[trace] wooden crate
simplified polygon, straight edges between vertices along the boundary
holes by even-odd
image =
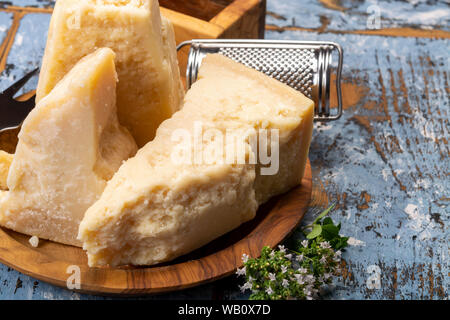
[[[171,20],[174,26],[177,43],[196,38],[263,38],[264,36],[266,5],[266,0],[159,0],[162,14]],[[0,12],[8,12],[13,14],[13,21],[3,42],[0,47],[0,72],[4,70],[8,54],[14,41],[15,35],[22,19],[26,15],[32,13],[50,14],[52,11],[52,7],[40,6],[36,7],[32,6],[26,7],[21,7],[7,4],[0,7]],[[183,78],[187,59],[188,50],[186,47],[178,56],[181,71]]]
[[[252,39],[264,37],[266,6],[266,0],[159,0],[162,14],[171,20],[174,26],[177,43],[197,38],[245,38]],[[186,65],[188,50],[187,48],[178,53],[178,58],[183,77]]]
[[[173,22],[176,32],[177,42],[183,41],[195,38],[264,38],[266,0],[163,0],[159,0],[162,13]]]

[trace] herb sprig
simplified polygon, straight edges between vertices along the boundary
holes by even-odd
[[[341,222],[335,225],[333,221],[330,217],[326,217],[330,211],[334,209],[335,203],[321,213],[314,221],[311,225],[305,226],[303,232],[308,240],[312,240],[320,236],[324,239],[330,243],[331,247],[335,250],[341,250],[348,246],[347,242],[349,237],[340,236]],[[310,233],[306,233],[305,229],[311,229]]]
[[[242,258],[244,266],[237,270],[237,275],[245,277],[246,282],[240,287],[241,291],[251,290],[250,300],[311,299],[319,298],[321,290],[332,283],[332,277],[337,274],[338,269],[341,259],[342,252],[347,245],[348,238],[338,235],[342,224],[335,225],[331,217],[326,217],[335,206],[332,205],[320,214],[311,225],[305,226],[302,230],[306,238],[291,249],[279,245],[277,250],[273,250],[269,247],[263,247],[260,258],[251,258],[245,253]]]

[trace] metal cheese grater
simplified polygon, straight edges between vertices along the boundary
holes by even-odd
[[[200,64],[207,53],[220,53],[234,60],[264,73],[288,85],[304,94],[315,102],[315,120],[322,121],[338,120],[342,113],[342,96],[340,84],[343,59],[343,51],[339,44],[331,42],[293,41],[249,40],[197,39],[181,43],[176,49],[179,50],[184,47],[190,45],[186,74],[187,85],[188,89],[196,81]],[[336,82],[336,90],[338,105],[337,110],[330,107],[330,94],[332,66],[332,54],[337,51]]]

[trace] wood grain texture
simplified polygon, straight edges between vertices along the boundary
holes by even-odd
[[[336,289],[326,296],[327,299],[448,299],[450,272],[448,261],[448,227],[450,211],[449,148],[449,43],[450,14],[448,0],[407,0],[403,1],[383,0],[267,0],[266,37],[271,39],[328,40],[339,42],[344,48],[343,92],[344,116],[339,121],[327,124],[316,124],[310,151],[313,180],[311,204],[301,225],[310,223],[320,211],[332,202],[337,202],[338,207],[331,215],[333,219],[342,222],[342,233],[355,239],[343,257],[342,274],[336,281]],[[48,15],[35,12],[25,15],[17,32],[5,69],[0,76],[0,89],[6,88],[23,74],[39,64],[45,43]],[[39,281],[0,264],[0,299],[105,299],[97,296],[75,293]],[[186,290],[146,297],[141,299],[247,299],[249,294],[238,291],[242,281],[233,275],[224,279]],[[379,29],[368,26],[368,8],[375,3],[380,9],[381,24]],[[13,12],[1,11],[0,16],[0,39],[4,39],[11,25]],[[380,287],[371,289],[366,285],[371,275],[368,271],[370,266],[380,268]],[[34,6],[40,10],[53,1],[29,0],[12,0],[16,6]],[[288,241],[301,240],[301,233],[296,231]],[[36,84],[31,83],[27,90],[31,90]]]
[[[443,0],[422,1],[414,0],[398,1],[388,0],[368,1],[346,0],[306,0],[300,1],[288,0],[286,1],[269,1],[266,29],[272,31],[304,31],[322,33],[381,35],[403,37],[425,37],[436,38],[449,37],[450,29],[449,1]]]
[[[38,248],[33,248],[28,242],[29,237],[0,227],[0,262],[31,277],[62,287],[66,287],[68,278],[72,274],[69,268],[75,266],[79,268],[81,279],[79,292],[108,295],[112,294],[125,296],[158,293],[184,289],[220,279],[233,273],[242,265],[241,257],[245,253],[252,257],[258,257],[262,248],[267,245],[274,247],[286,238],[298,225],[306,212],[311,194],[311,168],[308,161],[304,177],[300,186],[283,195],[276,197],[260,207],[255,218],[207,245],[187,255],[165,264],[151,267],[88,268],[86,253],[80,248],[64,245],[49,241],[41,240]]]
[[[195,0],[191,3],[188,1],[173,2],[169,1],[171,4],[165,2],[161,2],[161,13],[173,22],[176,38],[176,42],[180,43],[184,41],[193,39],[224,38],[264,38],[266,4],[266,0],[251,0],[217,1]],[[182,70],[186,70],[188,50],[186,47],[178,53],[179,66]],[[212,6],[216,9],[209,11],[208,18],[192,12],[196,10],[206,10]],[[168,7],[163,7],[165,3]],[[197,2],[197,6],[193,5]],[[220,6],[221,10],[217,10]],[[189,13],[193,15],[185,14]]]
[[[240,0],[233,2],[213,18],[209,21],[213,24],[220,26],[225,30],[218,36],[221,38],[245,38],[249,39],[256,38],[264,38],[265,17],[266,9],[266,0]]]
[[[187,40],[195,39],[220,38],[264,38],[265,18],[266,0],[194,0],[186,1],[160,0],[161,13],[171,21],[174,27],[177,44]],[[7,68],[7,61],[19,27],[24,17],[30,15],[41,16],[42,22],[33,29],[45,33],[45,37],[37,37],[38,40],[46,38],[48,23],[49,15],[52,11],[52,1],[41,1],[28,0],[17,5],[0,1],[0,14],[10,16],[12,21],[5,34],[0,47],[0,72]],[[186,70],[188,47],[177,54],[181,70]],[[25,88],[20,93],[28,92],[37,85]]]
[[[448,20],[450,16],[450,8],[444,1],[420,2],[377,1],[381,14],[381,29],[368,29],[366,23],[369,16],[366,11],[373,1],[337,1],[345,10],[330,9],[323,1],[288,1],[269,1],[266,37],[272,39],[325,40],[339,42],[344,48],[343,88],[344,115],[338,122],[316,125],[310,152],[314,186],[311,207],[321,208],[336,201],[338,208],[331,216],[342,223],[342,233],[353,238],[352,244],[344,256],[343,272],[329,298],[340,299],[448,299],[449,277],[448,261],[449,181],[450,164],[449,159],[449,58]],[[370,270],[376,270],[381,283],[376,288],[367,284],[373,274]],[[404,33],[404,28],[415,30],[416,34]],[[304,224],[314,217],[307,213]]]
[[[163,0],[159,1],[160,6],[183,14],[201,19],[206,21],[210,20],[232,2],[234,0],[225,0],[221,1],[209,0],[197,0],[183,1]]]

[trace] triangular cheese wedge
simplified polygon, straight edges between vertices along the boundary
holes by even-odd
[[[1,150],[0,151],[0,190],[7,190],[7,178],[10,166],[13,159],[13,155]]]
[[[161,124],[154,140],[138,151],[137,155],[125,162],[110,181],[100,199],[89,208],[80,226],[79,236],[88,255],[89,266],[125,264],[150,265],[167,261],[193,250],[228,232],[255,216],[258,205],[273,196],[286,191],[301,182],[304,173],[313,127],[314,103],[297,91],[275,80],[220,55],[207,55],[203,61],[198,79],[187,93],[183,108]],[[274,171],[265,175],[261,174],[264,161],[252,164],[257,152],[251,142],[255,135],[261,135],[260,129],[270,130],[270,140],[266,142],[275,157],[277,145],[280,154],[274,161]],[[243,155],[244,163],[239,162],[238,150],[232,146],[233,135],[245,142]],[[228,151],[235,149],[237,157],[228,157]],[[272,142],[272,132],[278,133],[279,139]],[[258,149],[267,149],[260,142]],[[218,150],[226,150],[222,155]]]
[[[129,129],[140,147],[153,139],[157,128],[162,121],[170,117],[179,107],[184,95],[184,88],[180,79],[174,33],[171,23],[165,18],[161,19],[158,0],[57,0],[52,16],[37,91],[37,102],[44,97],[80,58],[92,52],[99,47],[109,47],[117,54],[116,62],[119,81],[117,89],[117,104],[120,123]]]
[[[55,87],[50,93],[39,102],[23,123],[19,136],[19,140],[7,180],[8,190],[0,201],[0,224],[15,231],[42,238],[73,245],[81,245],[76,238],[79,224],[87,208],[98,199],[106,184],[124,160],[135,154],[137,147],[130,133],[118,123],[115,103],[117,79],[114,62],[114,53],[111,49],[103,48],[83,58]]]

